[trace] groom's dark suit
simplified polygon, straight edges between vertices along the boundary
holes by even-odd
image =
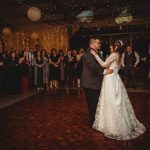
[[[85,53],[83,57],[83,70],[81,80],[81,84],[84,89],[85,94],[87,98],[87,101],[89,113],[90,125],[92,126],[94,122],[95,118],[96,109],[99,98],[100,91],[102,82],[104,69],[100,66],[95,58],[90,52],[91,49],[92,51],[92,48],[88,48]]]

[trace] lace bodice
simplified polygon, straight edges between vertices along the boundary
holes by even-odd
[[[117,54],[118,53],[111,53],[111,55],[107,58],[105,62],[98,56],[96,56],[96,58],[98,62],[102,67],[106,68],[113,69],[114,73],[118,73],[119,67],[120,67],[118,63],[119,58]]]

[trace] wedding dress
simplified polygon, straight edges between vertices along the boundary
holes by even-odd
[[[96,56],[96,58],[99,63],[102,67],[108,67],[109,69],[113,69],[113,73],[108,75],[104,75],[101,91],[95,117],[95,121],[93,125],[93,128],[103,133],[106,137],[118,140],[129,140],[137,137],[141,134],[145,132],[146,129],[143,124],[142,124],[138,121],[136,117],[125,88],[123,83],[118,73],[119,68],[118,61],[118,54],[116,53],[112,53],[106,60],[105,62],[102,61],[100,57]]]

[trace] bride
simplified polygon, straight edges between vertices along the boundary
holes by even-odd
[[[121,63],[121,55],[118,48],[113,48],[113,46],[110,46],[111,52],[110,56],[107,58],[105,62],[103,62],[101,58],[97,55],[97,53],[93,50],[90,52],[93,54],[100,65],[105,68],[113,69],[113,73],[109,75],[104,75],[101,91],[95,117],[95,121],[93,125],[93,128],[103,133],[106,137],[118,140],[127,140],[132,139],[137,137],[141,134],[145,132],[146,129],[143,124],[140,123],[137,119],[134,113],[134,111],[131,104],[127,94],[126,90],[120,77],[118,73],[119,68]]]

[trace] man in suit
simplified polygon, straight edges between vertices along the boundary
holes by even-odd
[[[29,77],[30,89],[34,88],[34,54],[33,49],[27,46],[26,49],[25,54],[28,66],[29,72]]]
[[[83,57],[83,70],[81,80],[81,84],[84,89],[85,94],[87,98],[87,102],[88,106],[89,116],[90,126],[92,126],[94,122],[95,118],[96,109],[99,98],[100,91],[103,77],[104,74],[110,74],[114,71],[110,69],[104,69],[100,66],[95,58],[90,52],[92,50],[94,50],[97,54],[100,49],[101,45],[100,40],[96,38],[96,39],[91,38],[89,42],[89,47],[86,51]]]
[[[132,49],[132,46],[128,45],[130,46],[127,46],[127,48],[126,53],[125,51],[122,55],[122,65],[125,69],[125,76],[127,83],[127,87],[131,87],[136,88],[135,77],[135,71],[138,64],[140,60],[140,57],[137,52]]]

